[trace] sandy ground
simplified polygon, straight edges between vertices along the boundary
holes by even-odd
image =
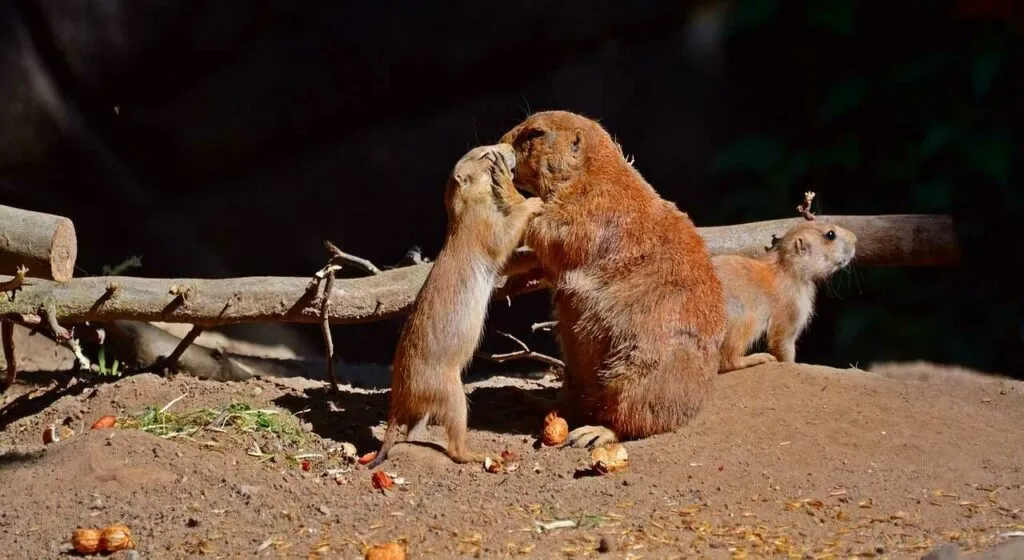
[[[386,409],[386,369],[346,368],[341,375],[352,382],[337,399],[329,399],[320,369],[309,366],[308,376],[221,383],[180,375],[167,379],[148,374],[119,379],[77,379],[58,371],[71,364],[68,356],[45,340],[20,334],[19,353],[25,374],[0,400],[0,558],[59,558],[73,555],[69,542],[73,529],[127,523],[137,542],[137,558],[363,558],[364,546],[397,540],[412,557],[635,558],[851,557],[919,558],[942,543],[955,543],[967,551],[983,550],[1024,529],[1024,391],[1021,384],[923,364],[878,367],[879,374],[806,365],[771,364],[718,377],[713,399],[693,424],[677,432],[625,444],[631,462],[625,470],[602,476],[585,475],[589,452],[535,446],[542,417],[519,402],[524,391],[547,396],[557,383],[501,376],[471,381],[471,445],[490,452],[510,451],[520,456],[514,472],[489,473],[480,465],[454,465],[431,446],[400,444],[381,469],[404,481],[387,492],[373,488],[369,470],[344,458],[343,443],[352,443],[360,454],[376,449]],[[160,437],[123,423],[149,408],[169,405],[168,413],[221,408],[234,402],[279,412],[273,416],[300,435],[298,443],[215,424],[178,437]],[[57,443],[43,445],[43,429],[54,423],[76,432]],[[104,414],[118,415],[123,427],[90,431],[89,426]],[[377,383],[351,381],[375,371]],[[431,429],[434,441],[444,443],[438,428]]]

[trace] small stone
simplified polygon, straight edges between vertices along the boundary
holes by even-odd
[[[100,498],[96,498],[90,505],[90,508],[95,509],[99,509],[103,508],[103,502]]]
[[[125,560],[141,560],[141,556],[139,552],[135,550],[129,550],[125,557]]]
[[[614,551],[614,546],[611,540],[606,536],[602,536],[599,542],[598,549],[597,549],[599,553],[608,553]]]
[[[323,514],[323,515],[328,516],[332,513],[330,511],[326,506],[322,505],[321,504],[318,508],[318,511]]]

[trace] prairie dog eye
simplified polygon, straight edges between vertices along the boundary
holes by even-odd
[[[540,129],[530,129],[525,132],[522,137],[524,141],[528,141],[545,136],[546,132]]]
[[[836,238],[836,234],[834,230],[828,230],[824,235],[825,238],[830,241],[834,241]]]

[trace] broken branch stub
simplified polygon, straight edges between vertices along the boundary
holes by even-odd
[[[28,277],[40,278],[64,282],[72,278],[77,257],[77,238],[73,222],[65,217],[31,211],[0,205],[0,274],[13,276],[20,267],[28,267]]]
[[[315,282],[303,277],[254,277],[219,279],[165,279],[122,277],[87,277],[60,283],[37,279],[25,285],[12,301],[0,297],[0,317],[34,315],[52,302],[59,320],[70,323],[124,320],[176,322],[210,326],[235,323],[262,322],[320,323],[322,319]],[[856,264],[864,266],[956,265],[960,258],[951,219],[947,216],[913,215],[885,216],[817,216],[819,221],[830,221],[854,232],[858,237]],[[381,271],[368,277],[337,279],[329,301],[329,321],[336,324],[366,323],[407,314],[431,267],[429,263]],[[804,218],[796,218],[730,226],[698,228],[712,255],[734,253],[756,256],[763,255],[765,246],[773,234],[780,236]],[[541,290],[543,286],[533,270],[499,281],[495,299]]]

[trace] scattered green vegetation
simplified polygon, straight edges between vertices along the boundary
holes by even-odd
[[[239,437],[249,436],[249,440],[245,442],[249,455],[262,460],[272,460],[275,455],[262,449],[268,447],[284,452],[286,459],[293,463],[316,454],[302,454],[301,450],[308,447],[311,443],[309,436],[301,430],[294,416],[275,409],[256,409],[247,404],[236,402],[217,408],[204,408],[181,412],[167,411],[177,400],[159,409],[153,406],[135,415],[119,418],[118,424],[121,429],[135,429],[163,438],[180,438],[195,441],[208,446],[216,446],[217,442],[208,441],[198,442],[199,435],[206,432],[223,434],[237,441]]]
[[[100,345],[97,352],[97,358],[96,363],[99,375],[119,377],[122,373],[121,366],[121,362],[115,358],[109,368],[107,366],[105,354],[105,345]]]

